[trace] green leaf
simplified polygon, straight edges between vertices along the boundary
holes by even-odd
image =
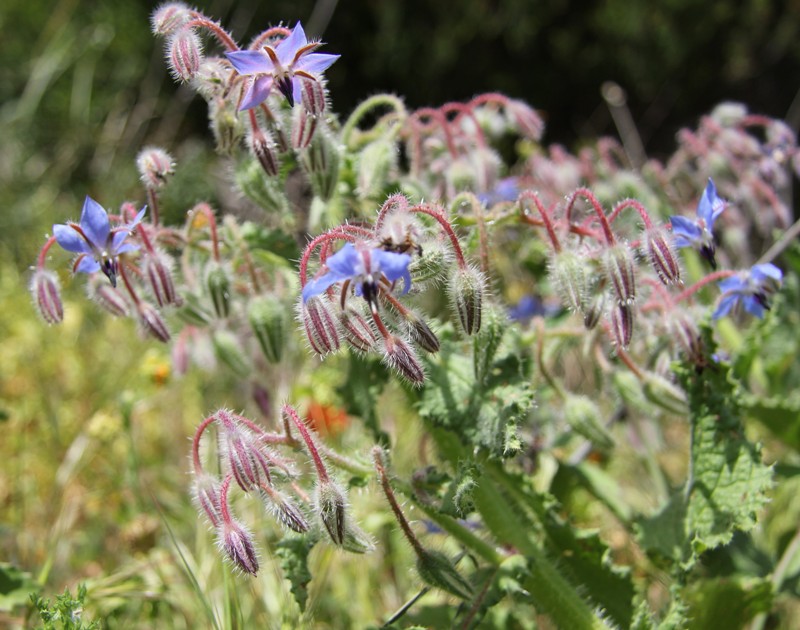
[[[23,605],[28,602],[31,593],[39,590],[39,586],[29,573],[23,571],[9,563],[0,563],[0,611],[9,612],[16,606]]]
[[[276,553],[280,560],[283,571],[291,586],[291,591],[301,611],[305,610],[308,597],[308,592],[307,588],[312,576],[308,568],[308,556],[316,541],[312,536],[286,533],[276,545]]]
[[[716,578],[707,580],[695,580],[684,590],[684,598],[688,605],[687,616],[689,620],[687,627],[691,629],[722,628],[733,630],[746,627],[749,620],[759,613],[769,611],[773,601],[772,583],[766,579],[740,579]]]
[[[800,391],[787,391],[783,394],[767,398],[756,396],[751,394],[743,397],[743,408],[749,416],[759,421],[786,444],[800,452],[800,422],[797,421],[800,416]]]

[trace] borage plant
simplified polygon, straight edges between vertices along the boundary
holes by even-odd
[[[411,552],[422,592],[383,620],[389,625],[530,627],[533,613],[569,629],[684,627],[719,605],[718,627],[765,624],[765,613],[780,601],[784,563],[750,574],[738,567],[732,541],[752,552],[765,544],[754,529],[768,502],[774,472],[748,435],[746,421],[797,412],[797,395],[783,397],[759,373],[796,388],[797,375],[784,360],[798,342],[764,365],[757,350],[788,316],[770,308],[784,278],[775,261],[791,239],[788,191],[800,161],[794,135],[785,124],[725,103],[681,135],[673,158],[633,168],[619,144],[606,138],[574,155],[562,147],[541,145],[542,120],[527,104],[493,92],[459,103],[411,111],[393,94],[368,97],[343,123],[332,112],[324,74],[339,57],[306,38],[302,25],[270,27],[242,48],[220,24],[176,2],[156,10],[152,22],[174,76],[205,99],[220,161],[227,165],[240,200],[228,209],[200,203],[188,208],[183,226],[162,222],[159,195],[178,166],[162,148],[144,148],[137,161],[148,209],[124,203],[112,214],[87,196],[79,222],[55,225],[32,274],[32,296],[45,322],[57,325],[64,316],[57,275],[46,267],[53,244],[75,254],[72,271],[87,273],[90,298],[112,315],[134,317],[145,334],[172,346],[177,371],[189,370],[192,360],[250,383],[260,419],[220,408],[199,423],[192,449],[193,496],[201,517],[215,531],[220,553],[251,580],[275,557],[275,544],[259,557],[269,519],[236,516],[242,494],[257,495],[292,544],[277,543],[281,565],[301,612],[308,602],[309,550],[325,543],[355,554],[385,553],[389,564],[410,558],[384,547],[348,499],[349,490],[374,479],[375,511],[393,517]],[[317,417],[323,403],[326,413],[348,415],[355,451],[345,455],[301,416]],[[319,362],[333,362],[339,383],[335,391]],[[497,149],[511,140],[516,152],[510,164]],[[241,209],[261,209],[256,221],[242,219]],[[765,318],[754,330],[748,317]]]

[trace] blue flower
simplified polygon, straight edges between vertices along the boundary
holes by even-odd
[[[71,222],[53,225],[53,233],[59,245],[67,251],[80,254],[74,266],[74,272],[93,273],[102,270],[115,287],[118,264],[117,257],[121,254],[139,249],[138,245],[125,242],[128,236],[145,215],[146,207],[141,208],[132,223],[111,228],[107,212],[95,201],[87,196],[84,202],[79,224]]]
[[[771,263],[754,265],[750,270],[741,272],[734,276],[722,280],[719,284],[722,295],[719,303],[711,318],[715,320],[726,315],[737,305],[741,304],[745,311],[759,318],[763,317],[765,311],[770,309],[768,298],[779,288],[782,278],[782,271]]]
[[[328,272],[303,286],[302,297],[304,302],[313,296],[320,294],[337,282],[352,281],[356,286],[355,292],[372,304],[376,300],[381,275],[391,283],[402,278],[404,282],[404,293],[408,292],[411,285],[411,279],[408,267],[411,260],[411,255],[384,251],[378,248],[357,247],[347,242],[337,253],[329,257],[325,262]]]
[[[509,308],[508,313],[509,319],[513,321],[520,321],[525,322],[536,316],[550,317],[558,313],[560,306],[546,303],[536,296],[528,295],[524,295],[516,305]]]
[[[301,88],[300,77],[312,80],[317,80],[316,74],[324,71],[340,57],[340,55],[316,53],[312,52],[322,44],[318,42],[309,42],[299,21],[288,37],[274,46],[264,46],[263,50],[253,51],[238,51],[225,54],[240,75],[255,76],[239,108],[241,110],[251,109],[266,100],[274,83],[292,106],[301,99]]]
[[[713,233],[713,225],[718,216],[724,211],[727,203],[718,196],[714,182],[710,179],[697,207],[697,216],[694,220],[681,216],[674,216],[670,218],[673,234],[675,238],[675,245],[680,248],[689,247],[696,249],[708,260],[712,268],[716,268],[714,237]]]
[[[519,182],[519,178],[511,176],[498,181],[493,189],[489,191],[480,193],[477,196],[480,201],[488,206],[491,206],[497,203],[507,201],[516,201],[519,195],[520,189]]]

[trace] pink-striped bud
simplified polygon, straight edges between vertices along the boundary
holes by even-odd
[[[153,13],[151,19],[152,32],[156,35],[164,36],[172,33],[183,26],[192,19],[191,9],[185,4],[178,2],[173,2],[160,5]]]
[[[411,340],[418,346],[427,352],[432,353],[438,352],[440,348],[440,344],[439,339],[427,323],[415,314],[411,313],[408,319],[408,329]]]
[[[182,82],[187,82],[194,78],[199,69],[202,58],[202,46],[199,36],[192,28],[181,28],[170,36],[167,45],[167,59],[168,65],[175,79]]]
[[[322,295],[310,297],[305,303],[300,297],[298,304],[298,317],[304,329],[311,348],[316,354],[323,356],[329,353],[338,351],[340,347],[339,333],[335,319],[332,315],[328,299]]]
[[[257,126],[251,129],[248,135],[248,145],[253,155],[257,159],[265,173],[270,177],[274,177],[278,175],[280,165],[274,140],[269,133]]]
[[[294,113],[292,124],[291,137],[292,147],[296,150],[302,149],[308,147],[312,139],[317,128],[318,117],[309,114],[305,108],[297,108]]]
[[[258,559],[251,533],[237,521],[229,519],[218,526],[218,543],[221,549],[236,567],[249,574],[255,576],[259,569]]]
[[[626,304],[618,304],[612,309],[611,318],[611,325],[613,334],[617,345],[623,348],[628,348],[632,339],[634,318],[632,305]]]
[[[162,188],[165,184],[169,176],[174,173],[174,162],[171,156],[167,152],[160,148],[156,147],[145,147],[138,155],[136,159],[136,163],[140,178],[145,187],[152,190],[156,190]]]
[[[375,349],[377,338],[373,328],[365,316],[360,312],[350,306],[339,312],[339,322],[342,333],[346,341],[356,350],[365,353]]]
[[[120,317],[127,316],[129,312],[129,305],[123,294],[119,290],[108,283],[106,279],[100,277],[100,274],[96,274],[87,284],[87,293],[90,298],[107,312],[116,317]]]
[[[30,289],[33,300],[38,312],[44,321],[49,324],[55,324],[60,323],[63,319],[63,306],[61,298],[59,282],[56,274],[44,268],[37,268],[34,272],[30,284]]]
[[[141,300],[137,305],[138,319],[143,331],[147,334],[164,343],[168,343],[171,337],[165,322],[156,308],[152,305]]]
[[[666,235],[665,231],[659,228],[652,228],[645,233],[645,252],[653,268],[663,285],[681,284],[681,276],[681,269],[671,241]]]
[[[286,528],[299,533],[306,533],[309,529],[309,524],[303,512],[289,497],[277,490],[269,486],[263,486],[261,494],[266,506],[268,507],[280,524]]]
[[[600,291],[589,300],[583,311],[584,319],[584,325],[587,330],[591,330],[595,328],[604,313],[606,300],[606,294],[604,291]]]
[[[171,260],[161,252],[157,252],[152,255],[148,255],[145,259],[143,266],[143,272],[155,300],[159,307],[163,307],[167,305],[179,305],[180,301],[176,293],[171,270]]]
[[[266,454],[262,450],[256,436],[225,410],[221,410],[216,413],[219,430],[220,453],[223,459],[227,462],[235,480],[243,491],[258,490],[263,486],[271,484],[271,477],[269,469],[269,460]]]
[[[384,352],[383,359],[384,363],[397,372],[414,386],[420,386],[424,383],[425,375],[422,365],[416,353],[412,347],[402,339],[393,335],[391,335],[384,340]]]
[[[326,94],[325,87],[322,81],[303,78],[301,80],[301,100],[304,110],[313,116],[317,116],[323,113],[326,107]]]
[[[618,305],[631,305],[635,300],[636,295],[635,272],[635,266],[632,252],[628,246],[623,244],[617,244],[607,250],[605,256],[605,270]]]
[[[193,500],[201,516],[205,516],[214,528],[218,527],[221,521],[220,504],[220,483],[218,479],[206,473],[200,473],[195,476],[192,490]]]

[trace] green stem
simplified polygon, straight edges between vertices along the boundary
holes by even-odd
[[[362,102],[353,112],[348,119],[342,129],[341,138],[344,145],[349,147],[350,141],[350,136],[364,116],[372,110],[383,106],[387,106],[394,110],[395,113],[402,122],[407,116],[407,112],[402,100],[393,95],[387,94],[379,94],[371,97]]]

